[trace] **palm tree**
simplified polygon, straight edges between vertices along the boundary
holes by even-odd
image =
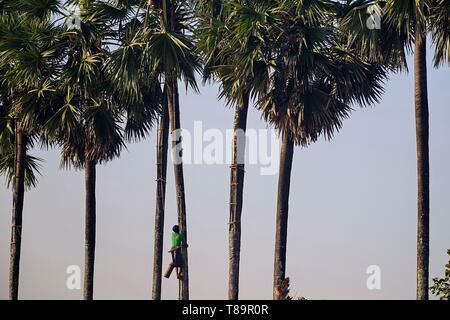
[[[159,16],[154,14],[150,14],[149,7],[139,18],[139,7],[136,11],[135,19],[130,23],[131,27],[128,32],[128,37],[125,39],[123,47],[112,54],[117,55],[120,60],[117,65],[122,65],[122,70],[118,74],[128,74],[127,80],[120,77],[118,83],[125,84],[131,88],[141,88],[137,92],[142,92],[142,88],[146,87],[150,87],[152,92],[151,99],[159,105],[157,109],[159,114],[159,120],[157,132],[157,178],[154,235],[154,259],[153,266],[152,299],[157,300],[161,300],[162,274],[165,207],[166,181],[169,132],[169,119],[167,101],[167,87],[165,84],[162,92],[158,71],[153,70],[153,67],[148,65],[148,61],[144,61],[144,56],[143,27],[145,26],[149,29],[155,29],[162,24],[160,8],[162,6],[157,1],[152,3],[155,13],[158,9]]]
[[[239,296],[239,270],[241,239],[241,222],[244,185],[245,163],[244,159],[245,153],[245,133],[247,125],[247,117],[249,102],[249,87],[252,82],[234,78],[234,70],[236,66],[232,63],[243,56],[239,50],[243,47],[232,34],[230,6],[226,6],[220,1],[198,1],[196,11],[198,22],[197,35],[198,39],[197,48],[202,54],[205,66],[203,76],[205,81],[217,78],[221,84],[221,90],[220,97],[225,97],[228,104],[236,104],[235,109],[233,125],[232,160],[230,167],[230,194],[228,230],[229,234],[228,247],[229,256],[228,265],[228,299],[237,300]]]
[[[175,162],[174,166],[177,192],[177,207],[179,224],[186,237],[186,216],[183,171],[181,150],[179,105],[177,80],[181,78],[195,90],[198,90],[195,80],[195,71],[199,71],[199,64],[192,51],[193,45],[190,36],[184,34],[190,22],[190,7],[188,2],[173,2],[156,0],[147,2],[137,1],[134,5],[134,18],[128,23],[130,27],[122,47],[113,53],[111,61],[114,68],[114,81],[123,87],[126,92],[139,93],[142,85],[149,85],[156,90],[156,86],[165,88],[158,95],[160,120],[158,133],[157,154],[157,179],[154,246],[154,257],[152,295],[152,299],[160,299],[161,295],[162,261],[166,176],[169,123],[172,133],[172,146]],[[186,260],[183,280],[180,283],[180,299],[188,299],[188,289],[187,250],[183,254]]]
[[[36,173],[39,173],[41,159],[32,156],[27,152],[33,147],[33,142],[22,130],[18,130],[14,119],[5,117],[1,120],[0,143],[0,175],[5,175],[8,186],[12,185],[13,191],[13,206],[11,239],[10,258],[9,289],[9,298],[12,300],[18,300],[20,260],[22,232],[22,221],[24,198],[25,190],[37,185],[37,180]]]
[[[116,6],[103,2],[79,1],[81,18],[80,29],[69,30],[65,33],[67,58],[64,65],[59,90],[65,96],[54,116],[46,124],[46,129],[53,142],[62,146],[62,166],[83,169],[85,173],[85,248],[84,299],[89,300],[93,299],[96,230],[96,166],[118,157],[126,139],[140,138],[146,135],[152,126],[159,104],[153,101],[153,87],[143,84],[137,88],[130,88],[120,82],[129,75],[127,71],[122,69],[123,65],[115,65],[109,45],[122,45],[128,35],[128,30],[120,22],[126,21],[129,14],[129,7]],[[123,48],[118,48],[114,53],[119,56]]]
[[[220,97],[225,97],[228,104],[235,105],[233,128],[232,156],[230,180],[229,227],[229,260],[228,299],[237,301],[239,294],[239,277],[241,234],[241,219],[242,211],[245,168],[245,135],[251,88],[256,84],[254,80],[253,69],[257,61],[253,61],[251,54],[253,48],[249,45],[252,34],[249,29],[244,35],[239,33],[240,29],[235,20],[236,15],[232,13],[240,8],[238,2],[227,5],[220,1],[197,1],[196,12],[198,22],[197,31],[198,42],[196,46],[203,56],[204,64],[204,80],[217,79],[221,84]],[[244,66],[247,68],[245,77],[241,73],[239,78],[235,77],[237,68]]]
[[[417,206],[418,210],[417,239],[417,289],[416,296],[418,300],[427,300],[429,292],[429,203],[430,199],[429,190],[429,122],[426,55],[427,43],[427,35],[430,31],[436,47],[434,61],[436,67],[445,61],[449,61],[450,53],[450,25],[448,17],[450,3],[446,0],[405,0],[369,1],[360,0],[349,2],[345,9],[346,13],[341,22],[341,27],[351,35],[353,45],[364,55],[374,61],[381,62],[396,70],[406,67],[406,54],[412,51],[414,55],[414,69],[416,137],[418,186]],[[381,29],[373,28],[368,28],[362,24],[369,19],[368,12],[368,7],[376,9],[381,21]]]
[[[29,155],[28,151],[32,148],[44,121],[49,117],[48,109],[41,106],[48,106],[48,98],[53,95],[52,82],[56,74],[55,63],[58,59],[59,53],[55,47],[56,40],[61,30],[52,24],[50,17],[57,7],[50,3],[48,7],[41,8],[40,3],[28,6],[27,12],[23,10],[24,1],[11,2],[4,0],[1,4],[0,29],[0,71],[2,116],[0,130],[0,173],[6,174],[8,183],[13,187],[13,201],[10,258],[9,289],[9,297],[14,300],[18,299],[23,210],[25,189],[37,185],[35,172],[39,172],[39,159]],[[37,10],[39,16],[34,15]]]
[[[165,204],[167,166],[168,145],[169,137],[169,118],[167,100],[167,85],[165,85],[160,99],[161,106],[157,134],[157,176],[154,235],[154,255],[153,268],[152,291],[152,300],[161,300],[163,254],[164,232]],[[138,21],[140,28],[132,28],[133,39],[127,43],[127,47],[134,48],[134,51],[139,51],[139,57],[126,55],[122,55],[139,62],[135,65],[148,70],[146,81],[150,79],[160,87],[159,78],[159,73],[147,65],[146,61],[142,61],[142,53],[143,47],[141,42],[142,34],[142,27],[155,30],[159,27],[164,28],[164,17],[162,1],[157,0],[147,4],[152,6],[147,7],[142,19]],[[127,80],[131,83],[136,83],[138,76]],[[149,13],[152,8],[152,14]],[[139,12],[140,8],[136,10]]]
[[[172,152],[173,156],[178,218],[178,224],[187,242],[187,223],[182,156],[181,128],[178,87],[178,79],[183,79],[193,90],[198,90],[195,79],[195,72],[200,71],[199,59],[194,55],[191,28],[191,1],[174,1],[162,0],[147,4],[144,23],[140,35],[140,43],[144,42],[143,55],[143,64],[153,74],[157,74],[164,82],[164,89],[171,134],[172,138]],[[179,298],[183,300],[189,299],[189,281],[187,248],[183,248],[183,256],[185,260],[183,272],[183,278],[180,282]],[[163,242],[158,242],[158,247],[155,253],[159,256],[155,257],[154,276],[154,288],[156,292],[152,297],[156,298],[160,297],[160,273],[161,269],[160,264],[162,260],[159,258]],[[155,237],[162,235],[162,231],[155,231]],[[161,222],[154,228],[162,228]],[[160,24],[154,23],[156,17]]]
[[[256,11],[262,17],[271,17],[270,21],[258,19],[258,37],[254,40],[261,43],[259,53],[266,66],[266,79],[262,81],[266,88],[257,92],[258,99],[257,104],[266,120],[280,130],[282,141],[276,215],[276,230],[274,268],[274,299],[280,299],[279,291],[285,281],[289,194],[294,145],[306,146],[314,142],[322,135],[329,139],[341,128],[343,119],[349,116],[352,103],[367,104],[377,101],[382,91],[381,83],[384,78],[384,71],[377,66],[372,67],[367,63],[357,58],[354,53],[341,45],[340,35],[333,26],[334,14],[334,7],[331,3],[319,0],[306,2],[298,1],[268,1],[262,9],[255,9],[249,3],[242,14],[244,21],[249,19],[249,12]]]
[[[172,149],[174,164],[174,172],[176,191],[178,219],[178,223],[180,227],[180,231],[184,236],[187,243],[187,221],[184,184],[184,176],[182,158],[182,148],[181,125],[178,86],[178,77],[183,76],[196,90],[195,77],[195,71],[199,71],[200,67],[196,58],[193,54],[193,44],[190,38],[182,32],[189,30],[184,30],[183,23],[189,23],[190,5],[187,1],[162,1],[166,3],[166,9],[165,13],[167,17],[164,28],[159,36],[155,35],[155,40],[151,39],[149,47],[152,56],[155,57],[155,54],[162,54],[161,64],[165,79],[169,119],[172,137]],[[181,284],[179,299],[183,300],[189,300],[189,286],[188,253],[185,246],[182,250],[184,260],[183,277]],[[171,51],[166,50],[171,47]]]

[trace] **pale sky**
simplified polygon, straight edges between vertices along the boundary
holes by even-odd
[[[391,76],[381,103],[371,108],[357,109],[331,143],[321,140],[307,149],[295,148],[291,187],[287,263],[287,274],[291,279],[291,294],[309,299],[414,299],[416,279],[416,160],[413,97],[413,77],[411,73]],[[97,242],[94,293],[95,299],[151,299],[151,293],[156,174],[155,147],[156,134],[155,130],[145,141],[129,145],[120,158],[98,168],[97,183]],[[66,289],[66,268],[70,265],[83,265],[84,231],[84,184],[82,172],[59,170],[59,150],[44,151],[36,150],[32,154],[45,159],[43,174],[36,189],[26,193],[23,220],[23,233],[19,299],[82,299],[82,291]],[[190,275],[190,295],[192,299],[227,299],[229,166],[225,165],[192,165],[185,165]],[[240,299],[271,299],[277,176],[261,176],[258,164],[246,167],[242,229]],[[450,179],[449,74],[447,65],[436,71],[429,62],[428,74],[430,117],[430,164],[431,216],[430,277],[443,276],[450,240],[450,206],[449,187]],[[201,87],[201,94],[182,91],[181,104],[182,127],[192,131],[194,121],[203,121],[204,129],[217,128],[224,132],[232,127],[233,111],[217,100],[217,86]],[[7,299],[10,231],[12,196],[1,177],[0,190],[0,299]],[[177,219],[172,165],[168,165],[168,176],[163,270],[169,264],[170,232]],[[381,289],[371,291],[366,288],[366,268],[377,264],[381,269]],[[174,277],[168,280],[163,278],[163,299],[177,299],[177,282]],[[248,128],[266,128],[255,109],[249,111]]]

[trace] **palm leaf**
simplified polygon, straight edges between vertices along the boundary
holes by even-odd
[[[435,68],[442,64],[446,62],[450,65],[450,0],[435,0],[432,7],[429,20],[431,25],[431,29],[432,39],[436,47],[435,51],[434,62]]]

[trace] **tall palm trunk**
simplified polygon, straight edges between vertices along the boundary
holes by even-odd
[[[274,301],[280,299],[280,290],[285,279],[286,261],[287,238],[288,226],[288,212],[289,202],[290,182],[294,148],[294,143],[288,136],[283,136],[280,154],[279,176],[278,185],[276,221],[276,233],[275,246],[274,269],[273,294]]]
[[[429,118],[427,88],[426,48],[426,34],[420,34],[416,36],[414,56],[415,99],[416,134],[417,154],[418,192],[418,209],[417,242],[417,291],[416,295],[418,300],[427,300],[429,288]]]
[[[168,144],[169,124],[169,118],[166,99],[164,99],[163,108],[161,115],[158,132],[157,143],[157,181],[156,202],[155,223],[154,246],[153,282],[152,293],[152,300],[161,300],[161,287],[162,271],[163,249],[164,226],[165,204],[166,182]],[[164,93],[168,92],[165,88]]]
[[[167,80],[167,97],[170,123],[172,139],[172,149],[174,165],[174,171],[176,192],[178,219],[178,223],[180,227],[180,232],[184,235],[186,243],[188,241],[187,234],[187,225],[184,184],[184,178],[182,158],[182,139],[180,129],[181,129],[180,120],[179,99],[177,79],[173,77],[169,77]],[[188,262],[188,255],[187,248],[182,248],[182,254],[184,259],[183,278],[180,282],[179,297],[180,300],[189,300],[189,285]]]
[[[85,158],[85,257],[84,280],[84,300],[93,300],[94,269],[96,236],[96,196],[95,192],[96,186],[96,162],[89,159],[88,150],[86,147]]]
[[[244,169],[245,151],[245,134],[247,123],[247,119],[249,100],[249,94],[244,92],[242,105],[238,106],[235,112],[233,130],[234,130],[233,147],[233,157],[231,167],[230,190],[230,206],[229,229],[229,267],[228,298],[231,300],[237,300],[239,295],[239,275],[240,259],[241,237],[241,218],[243,198],[244,177],[245,173]]]
[[[16,126],[15,141],[15,160],[14,169],[13,192],[13,204],[11,230],[10,259],[9,282],[9,298],[12,300],[18,300],[19,275],[21,248],[22,232],[22,220],[24,197],[24,181],[26,149],[26,137],[19,125]]]

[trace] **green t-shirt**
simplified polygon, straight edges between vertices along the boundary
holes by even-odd
[[[181,246],[183,241],[185,240],[183,235],[180,233],[178,233],[172,232],[172,247],[177,247]]]

